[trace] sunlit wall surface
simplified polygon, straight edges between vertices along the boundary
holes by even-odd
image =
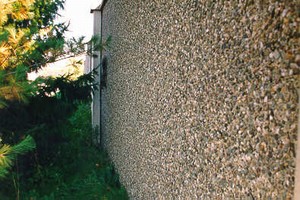
[[[241,3],[237,1],[165,1],[161,0],[151,1],[109,0],[103,9],[103,39],[112,36],[111,48],[103,53],[108,57],[107,87],[102,91],[103,105],[102,128],[104,135],[104,143],[110,154],[132,199],[289,199],[293,196],[295,164],[294,160],[297,131],[297,93],[295,88],[299,87],[299,19],[296,14],[299,7],[295,0],[282,2],[248,1]]]

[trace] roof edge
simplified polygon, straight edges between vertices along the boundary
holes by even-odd
[[[95,8],[97,9],[92,9],[91,8],[90,13],[96,12],[97,11],[102,12],[104,7],[108,0],[103,0],[101,4],[97,7]]]

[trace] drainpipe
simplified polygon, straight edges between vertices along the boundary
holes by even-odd
[[[296,155],[295,180],[294,196],[294,200],[300,200],[300,88],[297,89],[298,97],[298,123],[297,127],[298,131],[297,136]]]

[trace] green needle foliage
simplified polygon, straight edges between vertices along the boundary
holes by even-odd
[[[35,85],[27,81],[27,73],[38,69],[42,67],[50,61],[54,61],[61,53],[64,46],[64,38],[63,34],[67,29],[67,25],[63,24],[54,24],[53,22],[57,14],[58,9],[63,7],[64,0],[16,0],[12,1],[8,0],[1,0],[0,5],[1,10],[0,15],[0,105],[1,107],[5,106],[7,101],[15,100],[24,101],[35,92]]]
[[[69,75],[63,76],[55,79],[49,78],[41,78],[35,81],[28,81],[27,74],[42,68],[47,64],[53,62],[82,54],[88,54],[102,46],[98,37],[93,37],[90,42],[85,42],[83,37],[66,41],[64,34],[68,28],[68,24],[55,24],[54,20],[58,16],[57,11],[62,8],[65,0],[0,0],[0,6],[1,10],[0,15],[0,119],[0,136],[3,139],[2,150],[5,155],[9,156],[9,152],[13,152],[17,153],[24,146],[11,146],[6,144],[15,144],[23,138],[26,130],[33,129],[50,123],[46,119],[53,118],[64,119],[74,111],[74,102],[89,99],[91,95],[92,88],[94,88],[93,78],[94,72],[83,76],[76,80],[69,80]],[[52,106],[56,106],[56,112],[61,108],[65,111],[65,115],[56,115],[57,113],[50,111]],[[21,144],[26,145],[30,140],[26,138]],[[86,50],[87,44],[95,44],[90,46],[90,49]],[[57,96],[53,98],[50,96],[53,92]],[[4,175],[6,170],[1,170]],[[42,109],[49,105],[48,109]],[[8,159],[7,162],[14,159]]]
[[[8,171],[12,166],[13,165],[13,161],[17,158],[18,155],[21,155],[35,148],[37,146],[36,145],[32,137],[31,136],[27,136],[25,139],[18,144],[12,146],[5,144],[0,144],[0,179],[6,176],[8,172]]]
[[[57,122],[45,123],[32,129],[27,131],[27,133],[33,135],[37,144],[35,151],[31,154],[20,157],[18,161],[19,189],[20,199],[44,200],[69,199],[87,200],[100,199],[128,199],[127,193],[124,187],[120,184],[118,176],[114,169],[113,165],[104,151],[99,149],[94,146],[92,140],[93,130],[91,124],[91,107],[89,102],[84,103],[76,103],[76,107],[73,113],[69,117],[64,120],[60,118]],[[13,182],[7,179],[0,181],[0,199],[11,199],[15,198],[17,191],[14,190]]]
[[[63,8],[64,0],[0,0],[0,6],[1,10],[0,15],[0,108],[6,106],[9,101],[26,101],[37,93],[39,82],[32,82],[27,80],[27,73],[39,70],[47,64],[55,62],[64,59],[84,54],[93,55],[93,52],[103,49],[108,45],[110,38],[102,44],[100,37],[94,36],[89,42],[84,42],[84,37],[70,39],[66,41],[64,34],[68,29],[68,24],[61,23],[55,25],[54,20],[58,15],[58,9]],[[88,49],[85,48],[88,45]]]
[[[85,43],[83,37],[66,40],[64,34],[68,28],[68,24],[55,24],[54,20],[57,16],[58,9],[63,8],[64,0],[0,0],[0,139],[0,200],[13,199],[47,200],[54,199],[76,199],[80,200],[99,199],[128,199],[126,191],[121,185],[113,166],[105,153],[94,146],[92,140],[93,131],[91,125],[90,101],[92,92],[97,88],[94,79],[96,69],[91,73],[75,78],[68,74],[57,78],[39,78],[34,81],[27,80],[27,74],[40,69],[50,63],[84,54],[94,57],[95,51],[106,50],[111,40],[111,36],[103,43],[101,38],[95,36],[89,41]],[[81,63],[74,63],[75,66]]]

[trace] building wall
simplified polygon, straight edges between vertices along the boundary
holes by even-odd
[[[284,1],[215,1],[211,0],[183,1],[157,0],[153,1],[109,0],[103,9],[103,39],[112,36],[111,48],[103,54],[108,58],[108,78],[107,87],[102,90],[102,128],[104,135],[104,143],[132,199],[268,199],[289,199],[293,196],[295,165],[295,149],[297,134],[297,92],[295,88],[299,87],[299,67],[300,63],[299,42],[299,5],[296,0]]]

